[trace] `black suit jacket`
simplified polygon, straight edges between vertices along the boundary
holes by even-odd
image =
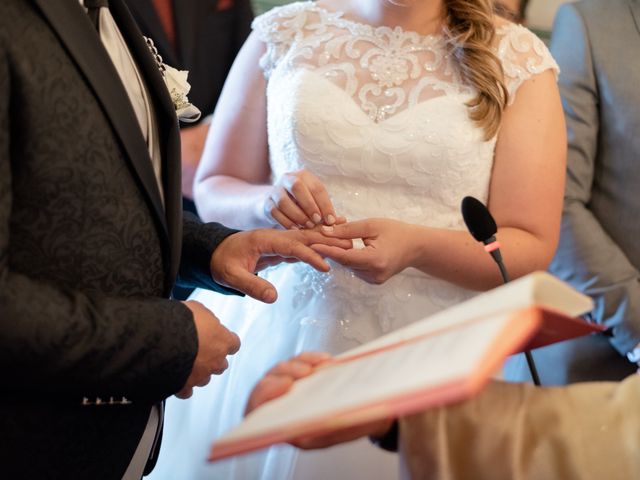
[[[215,246],[234,231],[215,224],[202,225],[193,217],[183,222],[180,206],[179,134],[175,113],[159,72],[122,0],[110,0],[111,10],[146,81],[154,105],[161,141],[164,202],[163,206],[147,150],[128,97],[114,67],[78,0],[1,0],[0,5],[0,373],[0,471],[4,479],[117,479],[123,475],[144,429],[151,405],[180,390],[189,375],[197,349],[197,336],[190,312],[179,302],[166,299],[179,272],[187,283],[223,290],[210,279],[207,263]],[[123,396],[132,403],[118,405]]]
[[[250,0],[234,0],[229,8],[220,8],[227,2],[218,0],[173,0],[176,31],[176,48],[172,46],[164,30],[151,0],[125,0],[142,32],[153,40],[165,62],[173,67],[189,71],[189,81],[192,87],[189,95],[190,101],[202,111],[204,117],[213,112],[228,72],[237,54],[250,32],[253,15]]]

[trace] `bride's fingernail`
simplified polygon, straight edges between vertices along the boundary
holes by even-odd
[[[335,222],[335,217],[332,215],[328,215],[326,218],[326,223],[329,225],[333,225]]]
[[[321,223],[322,219],[322,218],[319,213],[315,213],[312,215],[312,219],[315,224],[317,224]]]
[[[306,222],[306,226],[308,229],[312,229],[316,226],[315,225],[313,222],[309,221]]]
[[[334,231],[334,228],[331,226],[322,225],[322,230],[329,233]]]

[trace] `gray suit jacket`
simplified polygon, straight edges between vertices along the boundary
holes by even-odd
[[[187,282],[216,289],[207,269],[212,251],[232,230],[183,218],[180,206],[180,150],[177,117],[158,68],[122,0],[110,0],[111,11],[147,84],[155,112],[161,145],[164,199],[163,206],[146,145],[122,83],[97,34],[77,0],[1,0],[0,5],[0,374],[0,477],[15,479],[120,479],[144,430],[151,406],[179,390],[188,378],[197,349],[197,337],[190,312],[179,302],[166,299],[179,272]]]
[[[640,0],[583,0],[563,5],[557,14],[552,36],[551,51],[561,69],[559,80],[568,130],[568,172],[560,244],[549,271],[593,297],[596,305],[590,319],[611,328],[612,337],[598,336],[562,343],[534,352],[543,385],[586,380],[619,380],[636,369],[624,356],[640,342],[640,126]],[[506,370],[507,378],[522,378],[511,363]]]

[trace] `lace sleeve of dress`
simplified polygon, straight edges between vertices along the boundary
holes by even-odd
[[[266,45],[266,51],[260,60],[260,65],[264,72],[265,78],[269,78],[272,71],[286,54],[297,37],[301,35],[302,29],[306,22],[306,14],[310,7],[313,7],[313,2],[298,2],[274,8],[254,19],[252,23],[252,29]]]
[[[497,28],[497,43],[496,52],[502,63],[506,84],[509,94],[509,105],[514,102],[518,88],[527,80],[550,69],[554,71],[557,80],[559,68],[544,42],[531,31],[522,26],[511,24],[507,24]]]

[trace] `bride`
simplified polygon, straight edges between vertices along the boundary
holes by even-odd
[[[462,197],[471,195],[487,203],[497,221],[503,254],[512,278],[546,267],[554,252],[559,232],[565,165],[565,131],[556,81],[557,67],[543,43],[524,28],[494,17],[491,0],[325,0],[295,3],[268,12],[254,20],[253,31],[234,64],[215,113],[195,187],[195,199],[202,218],[237,228],[321,228],[328,234],[354,239],[350,251],[316,245],[318,251],[333,260],[331,273],[321,274],[302,264],[276,266],[264,276],[277,287],[280,296],[272,305],[200,291],[193,298],[204,303],[242,338],[242,346],[226,373],[185,403],[168,402],[162,453],[152,479],[342,479],[398,477],[395,456],[358,442],[319,452],[302,452],[285,445],[212,465],[204,463],[210,442],[240,421],[247,397],[255,382],[275,363],[304,350],[320,350],[336,354],[500,284],[500,274],[490,258],[465,230],[459,208]]]

